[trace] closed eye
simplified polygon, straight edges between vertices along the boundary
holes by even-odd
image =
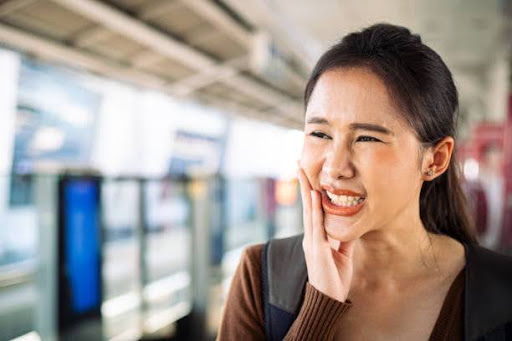
[[[381,142],[381,141],[371,136],[359,136],[357,140],[357,141],[366,142]]]
[[[321,132],[315,131],[313,133],[312,131],[309,135],[324,139],[330,139],[330,136],[327,135]]]
[[[359,136],[357,139],[358,142],[382,142],[379,140],[371,136]],[[313,131],[315,132],[311,132],[309,135],[319,138],[325,139],[329,139],[331,138],[330,136],[318,131]]]

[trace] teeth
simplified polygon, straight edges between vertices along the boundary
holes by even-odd
[[[358,204],[364,200],[364,198],[362,197],[356,196],[356,197],[341,195],[339,196],[329,192],[330,191],[326,191],[326,192],[332,203],[338,206],[349,207],[354,206]]]

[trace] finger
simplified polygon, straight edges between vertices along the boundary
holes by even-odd
[[[300,167],[298,170],[298,175],[300,186],[303,205],[303,221],[305,238],[308,240],[311,240],[311,231],[312,227],[311,218],[311,198],[310,194],[311,188],[307,179],[302,169]]]
[[[312,231],[313,243],[315,244],[327,242],[327,245],[330,247],[327,241],[327,237],[325,231],[323,221],[323,211],[321,206],[320,193],[315,190],[311,190],[312,204]]]
[[[305,190],[305,193],[309,193],[312,189],[312,187],[304,171],[300,166],[297,171],[298,173],[297,172],[302,188],[300,188]]]

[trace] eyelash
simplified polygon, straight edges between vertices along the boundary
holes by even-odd
[[[315,132],[317,131],[310,133],[310,135],[316,137],[324,139],[329,138],[329,136],[321,132]],[[367,138],[372,140],[364,141],[360,141],[363,142],[382,142],[379,140],[371,136],[370,136],[363,135],[358,137],[358,141],[361,138]]]

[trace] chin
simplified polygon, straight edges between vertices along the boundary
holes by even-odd
[[[326,213],[324,224],[327,235],[332,239],[340,241],[345,242],[357,239],[364,233],[359,228],[355,228],[353,222],[341,221],[336,222],[337,218],[330,219]]]

